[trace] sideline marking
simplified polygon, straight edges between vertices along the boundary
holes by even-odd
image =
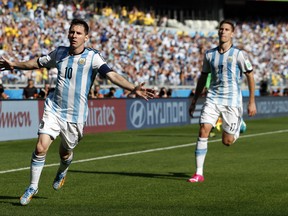
[[[185,144],[174,146],[165,147],[152,149],[144,150],[140,151],[130,152],[118,154],[103,156],[98,157],[94,158],[78,160],[77,161],[73,161],[72,164],[76,163],[80,163],[92,161],[105,159],[119,157],[133,155],[146,153],[160,151],[187,147],[196,145],[195,141],[194,143]],[[288,130],[281,130],[277,131],[269,132],[255,134],[245,135],[240,136],[238,139],[245,138],[260,136],[265,135],[275,134],[279,133],[283,133],[288,132]],[[31,168],[29,167],[26,167],[22,168],[8,170],[0,171],[0,174],[10,173],[12,172],[16,172],[24,170],[28,170]],[[48,167],[59,166],[59,163],[54,163],[52,164],[48,164],[43,167]],[[213,140],[209,141],[209,143],[218,142],[222,140],[220,139],[216,139],[218,140]]]

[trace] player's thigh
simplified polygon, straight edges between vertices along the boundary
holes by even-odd
[[[60,132],[61,138],[61,143],[62,147],[68,151],[73,150],[77,145],[82,138],[83,136],[83,132],[84,124],[80,123],[76,123],[66,122],[61,129],[61,134]]]
[[[51,136],[52,139],[56,139],[56,138],[60,133],[60,125],[61,121],[59,121],[58,117],[54,114],[53,113],[48,111],[44,111],[43,116],[40,122],[38,130],[38,135],[42,134],[46,134],[50,136]]]
[[[40,122],[38,130],[38,137],[37,148],[37,152],[41,153],[45,153],[48,149],[53,140],[55,140],[58,135],[59,135],[60,131],[60,127],[58,119],[54,114],[48,111],[44,111],[43,116]]]
[[[200,124],[211,124],[213,128],[214,127],[215,127],[217,121],[220,114],[220,112],[216,105],[214,104],[209,103],[205,102],[203,106],[201,111],[201,115],[199,121]]]
[[[242,109],[240,108],[235,107],[231,107],[225,106],[226,107],[222,107],[221,113],[222,117],[222,127],[224,131],[228,134],[234,135],[238,133],[239,133],[239,131],[241,123]]]

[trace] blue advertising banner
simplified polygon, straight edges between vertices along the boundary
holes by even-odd
[[[288,97],[281,97],[270,96],[266,97],[256,97],[255,100],[256,100],[257,114],[252,118],[267,118],[274,117],[287,116],[288,114]],[[248,98],[243,98],[243,115],[244,119],[248,117],[247,110],[248,102]]]
[[[147,102],[144,100],[127,100],[126,111],[127,119],[126,117],[127,125],[127,129],[158,128],[156,127],[170,126],[174,126],[181,125],[190,124],[190,119],[188,115],[188,108],[190,104],[189,100],[186,98],[174,98],[168,99],[154,99]]]

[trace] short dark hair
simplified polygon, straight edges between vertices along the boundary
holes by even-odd
[[[78,25],[82,25],[84,28],[86,36],[89,32],[89,27],[87,23],[87,22],[82,19],[73,19],[71,22],[69,30],[73,27],[71,26]]]
[[[225,19],[221,21],[219,25],[219,29],[221,25],[222,27],[222,24],[226,23],[224,24],[229,24],[232,28],[233,33],[235,29],[235,24],[232,20],[226,19]]]

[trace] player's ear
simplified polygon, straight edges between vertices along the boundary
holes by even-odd
[[[87,33],[87,35],[85,37],[85,42],[87,42],[89,38]]]

